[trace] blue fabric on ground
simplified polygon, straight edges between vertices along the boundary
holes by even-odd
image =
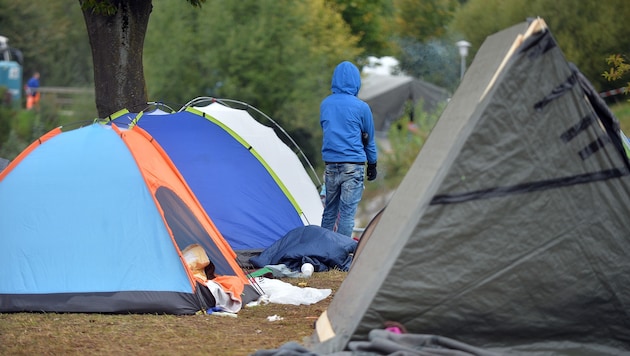
[[[357,242],[349,237],[323,228],[314,224],[296,228],[290,231],[257,256],[250,258],[250,262],[256,267],[261,268],[267,265],[274,265],[283,264],[292,270],[299,271],[302,265],[307,262],[313,264],[315,272],[323,272],[334,268],[344,271],[348,271],[352,262],[352,258],[357,246]]]

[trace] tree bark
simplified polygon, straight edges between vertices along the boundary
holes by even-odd
[[[92,8],[83,8],[83,13],[91,47],[94,67],[94,75],[96,106],[99,117],[103,118],[122,109],[126,109],[132,112],[139,112],[147,107],[147,91],[143,68],[143,47],[149,19],[152,8],[152,0],[109,0],[111,4],[115,6],[116,12],[110,15],[97,12]],[[78,0],[83,5],[83,0]]]

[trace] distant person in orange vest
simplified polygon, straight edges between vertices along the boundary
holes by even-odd
[[[33,108],[39,106],[40,94],[39,90],[40,84],[39,80],[40,76],[39,72],[34,72],[33,76],[30,78],[25,86],[26,98],[26,109],[29,110]]]

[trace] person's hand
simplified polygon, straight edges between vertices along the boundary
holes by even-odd
[[[367,180],[369,181],[373,181],[377,176],[377,168],[376,170],[377,164],[375,163],[368,163],[367,170]]]

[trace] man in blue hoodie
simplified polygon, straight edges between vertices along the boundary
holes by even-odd
[[[352,236],[356,211],[364,189],[365,165],[367,161],[367,181],[373,181],[377,175],[377,152],[374,136],[374,124],[371,110],[367,103],[357,97],[361,84],[360,72],[356,66],[350,62],[345,61],[337,65],[333,73],[331,87],[332,93],[321,102],[320,109],[320,122],[323,132],[322,157],[325,163],[325,182],[326,192],[325,205],[321,226],[332,231],[337,226],[337,232],[344,235]]]

